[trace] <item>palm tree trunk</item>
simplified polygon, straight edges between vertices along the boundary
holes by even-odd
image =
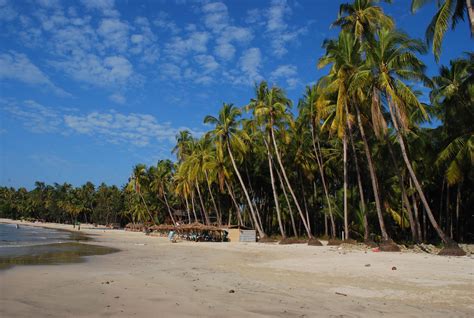
[[[286,202],[288,206],[289,212],[290,217],[293,231],[295,237],[298,237],[298,233],[297,231],[292,209],[291,204],[289,200],[288,195],[286,191],[284,183],[280,173],[278,169],[276,169],[277,175],[280,182],[280,185],[283,191]]]
[[[419,195],[428,217],[433,227],[443,242],[447,245],[452,245],[456,243],[448,237],[445,234],[439,226],[435,219],[418,179],[414,171],[410,161],[407,154],[405,143],[398,126],[397,118],[395,112],[394,106],[390,98],[388,101],[391,118],[395,129],[397,134],[397,139],[399,143],[404,161],[410,174],[412,180]]]
[[[189,206],[189,203],[186,195],[183,197],[185,197],[186,209],[188,217],[188,223],[191,224],[191,218]]]
[[[364,146],[364,150],[366,157],[370,174],[372,187],[373,192],[376,205],[376,209],[380,228],[383,240],[390,240],[386,230],[385,225],[383,218],[381,203],[377,177],[371,155],[370,150],[362,122],[359,108],[355,103],[356,114],[357,112],[357,118],[359,129],[363,142]]]
[[[225,183],[230,196],[236,208],[237,218],[239,227],[241,225],[243,226],[244,224],[242,220],[241,210],[235,198],[235,196],[230,186],[226,179]]]
[[[301,192],[303,201],[303,205],[305,210],[306,220],[310,232],[312,232],[309,214],[308,208],[305,191],[304,189],[303,180],[300,172],[298,168],[298,176],[301,189]]]
[[[195,222],[198,222],[198,220],[195,207],[194,192],[193,190],[191,193],[191,196],[192,208]]]
[[[349,239],[349,230],[348,217],[347,196],[348,177],[347,168],[347,138],[346,134],[344,134],[343,139],[343,172],[344,176],[343,189],[343,194],[344,216],[344,231],[345,229],[344,237],[346,240]]]
[[[423,237],[421,229],[420,214],[419,216],[418,206],[416,200],[416,195],[414,194],[413,193],[412,198],[413,206],[415,215],[417,234],[418,240],[423,240]],[[412,188],[412,182],[410,178],[409,181],[409,187]]]
[[[204,215],[206,225],[210,225],[209,217],[205,208],[203,200],[200,189],[199,185],[196,181],[196,187],[202,210],[202,211]]]
[[[314,129],[313,122],[311,123],[312,137],[312,142],[315,155],[320,174],[323,187],[328,207],[332,231],[331,236],[334,237],[336,233],[335,224],[332,212],[332,207],[326,182],[325,177],[322,160],[323,161],[321,150],[319,144],[319,138],[317,141]],[[315,145],[317,144],[318,146]]]
[[[176,227],[176,223],[172,214],[172,212],[169,205],[166,194],[167,193],[163,193],[163,195],[167,208],[169,215],[173,223],[173,225],[175,225]]]
[[[229,141],[227,141],[226,144],[229,155],[235,172],[238,178],[244,192],[254,223],[256,229],[259,234],[260,238],[262,238],[266,237],[266,235],[262,228],[260,226],[257,220],[255,211],[251,200],[240,173],[238,170],[235,160],[230,147]]]
[[[407,195],[406,190],[404,178],[394,154],[390,140],[386,136],[386,141],[392,161],[397,172],[397,177],[402,194],[402,202],[407,210],[410,226],[411,234],[412,232],[412,237],[415,242],[419,242],[419,238],[416,231],[416,226],[412,211],[410,202]]]
[[[204,171],[208,188],[214,208],[216,212],[217,220],[219,227],[222,223],[221,214],[218,208],[215,200],[213,195],[209,180],[208,176],[207,171]]]
[[[276,141],[274,134],[273,126],[272,125],[270,129],[271,131],[271,138],[273,142],[274,148],[279,166],[287,186],[294,201],[301,218],[303,224],[306,230],[308,237],[308,238],[312,238],[313,236],[306,222],[304,215],[292,188],[287,176],[283,165],[281,159]]]
[[[348,131],[349,133],[352,151],[356,170],[359,193],[361,205],[361,207],[363,211],[363,221],[362,219],[364,230],[364,240],[368,240],[369,238],[369,234],[367,214],[367,210],[365,200],[360,170],[358,160],[357,154],[353,138],[351,127],[348,127]]]
[[[472,0],[466,0],[466,4],[469,21],[471,34],[471,37],[474,37],[474,12]]]
[[[461,181],[457,186],[456,206],[456,227],[455,225],[456,231],[456,237],[459,241],[460,236],[459,231],[460,230],[459,225],[460,206],[461,198]]]
[[[268,163],[271,179],[272,190],[274,198],[275,205],[279,227],[282,237],[282,239],[286,238],[286,236],[282,223],[281,214],[278,197],[276,190],[274,177],[272,161],[270,150],[267,142],[265,139],[265,143],[267,150]]]
[[[155,224],[155,222],[148,208],[145,200],[140,191],[138,191],[138,193],[143,202],[147,212],[150,218],[152,223]]]

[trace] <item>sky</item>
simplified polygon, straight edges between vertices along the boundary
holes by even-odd
[[[52,183],[68,182],[78,186],[86,182],[122,185],[126,183],[134,165],[138,163],[153,165],[160,159],[175,158],[171,153],[177,132],[186,129],[198,136],[211,128],[202,123],[207,114],[215,115],[224,102],[243,106],[253,97],[254,83],[264,80],[282,87],[296,104],[306,86],[313,83],[326,72],[316,68],[317,60],[325,53],[321,47],[323,40],[337,35],[338,30],[330,27],[337,15],[339,5],[345,1],[323,0],[259,0],[207,1],[185,0],[92,0],[70,1],[48,0],[0,0],[0,186],[7,186],[32,188],[37,180]],[[395,19],[397,27],[421,39],[434,11],[434,6],[427,6],[414,15],[409,12],[410,0],[400,0],[391,5],[383,5],[385,12]],[[472,48],[468,25],[464,22],[446,36],[440,63],[445,64]],[[436,74],[438,67],[430,53],[421,57],[428,67],[428,75]]]

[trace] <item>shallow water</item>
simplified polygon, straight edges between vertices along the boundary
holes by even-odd
[[[90,239],[86,236],[75,232],[26,226],[20,224],[19,228],[11,224],[0,224],[0,269],[4,269],[9,268],[15,265],[40,265],[70,263],[74,263],[84,261],[84,256],[100,255],[117,252],[117,249],[102,246],[79,243]]]

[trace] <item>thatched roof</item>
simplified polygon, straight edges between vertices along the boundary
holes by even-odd
[[[175,226],[166,224],[161,224],[159,225],[155,225],[150,227],[149,229],[153,231],[168,231],[175,230]]]
[[[210,226],[197,222],[193,222],[195,223],[188,224],[184,224],[177,227],[176,228],[177,231],[221,231],[223,230],[215,226]]]

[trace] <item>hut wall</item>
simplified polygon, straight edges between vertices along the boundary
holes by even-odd
[[[233,243],[241,241],[240,240],[240,230],[236,228],[237,229],[229,229],[225,230],[228,232],[228,237],[229,241]]]
[[[256,242],[256,231],[254,230],[240,230],[240,242]]]

